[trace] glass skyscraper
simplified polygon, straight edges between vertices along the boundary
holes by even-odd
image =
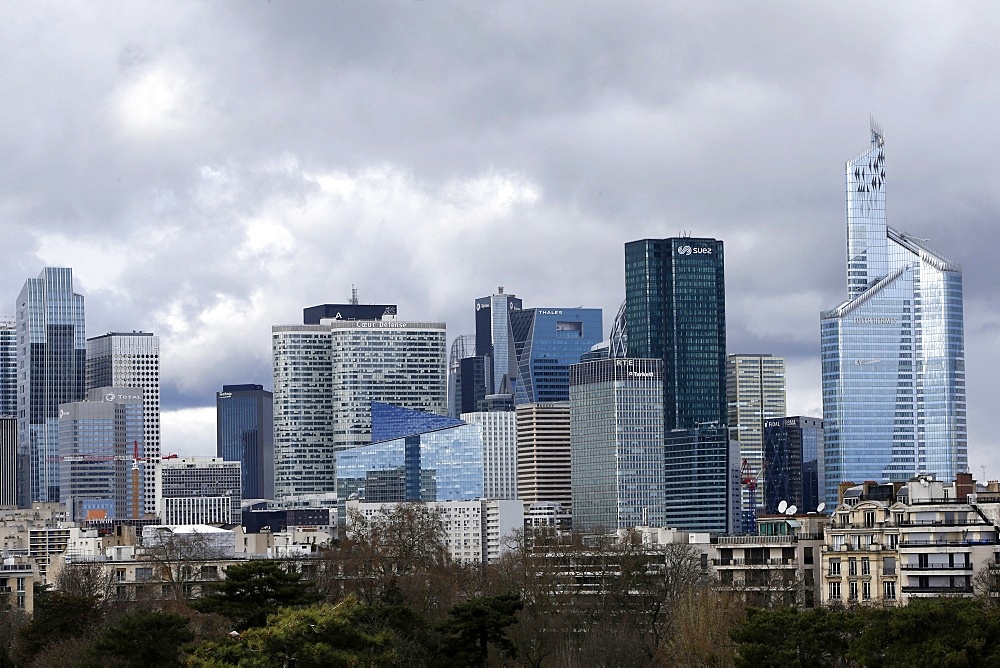
[[[274,499],[273,394],[257,384],[224,385],[222,391],[217,393],[217,456],[225,461],[235,461],[241,463],[242,498],[247,499]]]
[[[511,312],[511,320],[517,363],[517,381],[514,386],[516,403],[548,403],[569,400],[569,366],[580,362],[580,358],[603,339],[602,310],[594,308],[538,307]]]
[[[141,388],[143,396],[144,420],[143,458],[149,464],[144,481],[145,512],[151,515],[156,514],[155,464],[161,457],[160,429],[159,337],[149,332],[113,332],[87,339],[86,390],[108,386]]]
[[[570,426],[572,509],[574,529],[611,531],[639,526],[664,526],[664,476],[665,472],[662,389],[662,361],[658,359],[605,359],[570,366]]]
[[[795,505],[802,512],[814,512],[823,498],[823,421],[819,418],[800,416],[764,420],[764,456],[768,464],[763,486],[764,490],[762,501],[765,513],[774,514],[782,500]]]
[[[846,165],[847,207],[847,300],[833,309],[821,313],[821,332],[825,454],[825,501],[835,503],[838,483],[845,481],[905,481],[919,473],[933,473],[946,482],[968,468],[966,415],[962,273],[960,267],[929,248],[924,241],[886,226],[884,148],[882,129],[872,122],[870,147]]]
[[[625,326],[627,330],[628,357],[663,359],[665,430],[690,429],[709,422],[724,426],[727,418],[725,296],[723,242],[708,238],[669,238],[638,240],[625,244]]]
[[[45,268],[38,277],[26,281],[17,299],[16,316],[18,343],[17,357],[18,459],[18,504],[26,508],[33,501],[60,501],[59,448],[59,404],[83,401],[85,392],[86,343],[84,297],[74,292],[72,268]]]

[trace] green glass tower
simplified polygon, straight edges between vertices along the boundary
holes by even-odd
[[[665,430],[692,429],[707,422],[725,426],[727,417],[725,295],[723,242],[715,239],[681,237],[662,239],[645,239],[625,244],[625,322],[628,358],[658,358],[663,360]]]

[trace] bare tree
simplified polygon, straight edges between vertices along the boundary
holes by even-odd
[[[199,532],[185,533],[176,533],[165,528],[157,532],[154,539],[144,546],[136,560],[150,563],[152,570],[149,574],[150,585],[159,585],[161,589],[159,597],[183,601],[197,596],[200,592],[200,584],[207,580],[213,581],[217,579],[218,561],[230,555],[231,551],[216,544],[209,534]]]

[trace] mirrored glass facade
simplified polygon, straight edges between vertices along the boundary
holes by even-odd
[[[73,276],[71,268],[45,268],[37,278],[27,279],[16,302],[18,385],[17,389],[18,433],[18,505],[27,507],[34,501],[59,501],[59,404],[83,401],[85,390],[86,335],[85,330],[84,296],[73,292]]]
[[[683,238],[633,240],[625,245],[625,280],[626,298],[624,318],[627,335],[628,356],[636,358],[658,358],[663,360],[665,430],[694,428],[705,423],[725,424],[727,415],[726,370],[725,289],[723,243],[713,238]]]
[[[560,402],[569,400],[569,366],[580,362],[581,356],[603,340],[603,318],[601,309],[590,308],[538,307],[511,313],[511,319],[518,364],[518,373],[515,388],[515,400],[516,404]]]
[[[573,527],[580,530],[613,530],[644,526],[664,526],[664,460],[662,382],[662,359],[607,359],[570,366],[570,418],[572,507]]]
[[[239,462],[241,466],[242,494],[243,499],[274,499],[273,394],[256,384],[224,385],[222,391],[216,394],[217,414],[217,456],[223,460]]]
[[[457,426],[339,451],[336,455],[338,498],[342,500],[351,498],[371,502],[431,501],[465,501],[483,498],[483,448],[480,429],[477,425],[463,424]]]
[[[963,302],[961,267],[928,248],[925,241],[886,226],[884,146],[882,130],[873,122],[870,148],[846,164],[848,253],[847,272],[848,300],[821,315],[824,428],[825,502],[835,505],[837,486],[841,481],[904,481],[924,471],[947,481],[968,468],[966,417]]]

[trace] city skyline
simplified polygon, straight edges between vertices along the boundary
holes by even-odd
[[[818,313],[843,299],[843,163],[865,131],[869,112],[880,119],[892,140],[891,222],[964,267],[970,471],[978,477],[1000,478],[1000,447],[989,422],[1000,308],[991,253],[1000,203],[992,110],[1000,96],[997,75],[988,68],[1000,48],[984,37],[1000,15],[992,6],[918,7],[890,4],[864,8],[864,22],[844,7],[622,5],[612,15],[598,6],[509,8],[468,5],[245,7],[223,4],[123,7],[113,16],[102,7],[33,5],[12,9],[1,31],[12,47],[1,81],[10,121],[0,134],[10,156],[0,183],[8,256],[0,281],[9,316],[20,284],[46,266],[73,267],[76,291],[87,296],[87,332],[150,330],[161,337],[163,452],[211,455],[214,445],[214,394],[224,383],[270,383],[270,325],[299,321],[303,307],[347,300],[356,285],[362,303],[396,303],[401,319],[446,321],[449,340],[474,330],[468,303],[502,284],[530,304],[571,304],[603,309],[605,334],[624,293],[620,256],[626,241],[690,234],[726,242],[728,352],[765,352],[787,358],[788,414],[821,414]]]

